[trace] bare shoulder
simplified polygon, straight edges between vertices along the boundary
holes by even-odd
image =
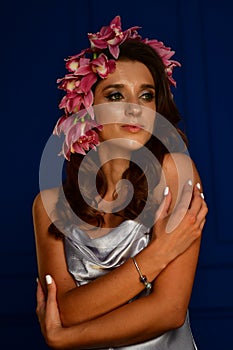
[[[179,153],[170,153],[165,155],[162,165],[162,171],[160,180],[157,186],[154,191],[154,195],[157,199],[160,204],[163,197],[163,193],[166,186],[168,186],[172,193],[173,201],[173,205],[178,198],[179,198],[183,188],[185,184],[191,179],[193,183],[200,182],[200,178],[198,172],[194,163],[190,156],[185,154]]]
[[[57,186],[56,188],[52,188],[43,190],[36,195],[33,201],[32,209],[33,217],[36,218],[39,214],[39,216],[43,215],[47,215],[50,219],[52,222],[52,218],[54,211],[55,213],[56,204],[58,200],[59,194],[59,189]]]
[[[193,183],[200,181],[200,178],[195,164],[191,157],[188,155],[180,153],[171,153],[165,155],[162,167],[166,181],[169,185],[171,185],[176,182],[178,186],[177,180],[181,185],[182,185],[191,179]]]
[[[198,173],[197,169],[192,159],[188,155],[180,153],[171,153],[165,155],[164,160],[162,166],[162,174],[161,179],[159,183],[154,192],[156,196],[160,201],[163,197],[163,192],[165,187],[168,186],[172,194],[172,201],[171,208],[174,208],[180,197],[183,189],[185,185],[190,179],[194,185],[198,182],[201,183],[200,177]]]

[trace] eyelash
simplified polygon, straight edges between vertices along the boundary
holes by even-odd
[[[114,101],[112,102],[117,101],[123,99],[123,95],[119,92],[113,92],[109,94],[105,97],[110,101]],[[119,98],[116,98],[117,97]]]
[[[147,93],[143,93],[141,97],[144,97],[142,98],[148,102],[150,102],[154,100],[155,96],[156,95],[152,92],[145,92]]]
[[[106,97],[108,100],[113,102],[118,101],[124,99],[124,96],[119,92],[113,92],[109,94]],[[155,96],[156,95],[152,92],[146,92],[144,93],[140,96],[138,96],[147,102],[150,102],[154,100]]]

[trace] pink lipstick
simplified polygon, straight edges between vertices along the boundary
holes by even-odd
[[[136,124],[126,124],[122,125],[123,128],[129,132],[134,133],[136,133],[142,130],[143,129],[142,125]]]

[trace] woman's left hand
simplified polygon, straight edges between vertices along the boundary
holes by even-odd
[[[37,295],[37,305],[36,312],[40,325],[41,330],[47,344],[51,347],[55,349],[62,349],[62,337],[65,330],[62,325],[58,307],[56,296],[56,285],[54,281],[50,275],[47,275],[46,278],[48,294],[47,299],[38,278]]]

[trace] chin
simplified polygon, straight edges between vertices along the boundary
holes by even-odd
[[[143,147],[145,147],[144,146],[148,140],[139,140],[131,138],[118,138],[116,139],[112,139],[110,142],[110,147],[113,146],[119,150],[123,149],[122,150],[130,152],[135,151]]]

